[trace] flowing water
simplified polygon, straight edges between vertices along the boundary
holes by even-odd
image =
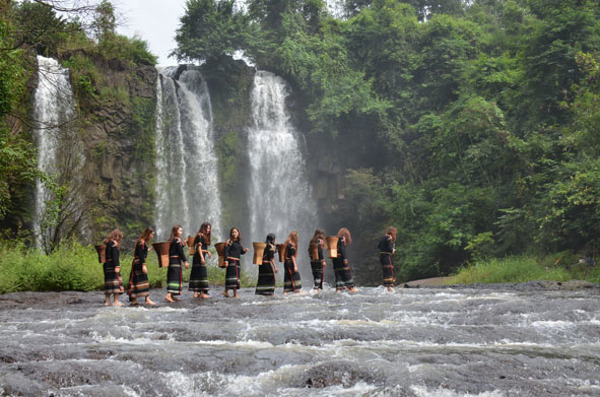
[[[185,234],[195,235],[202,222],[207,221],[212,223],[213,235],[220,235],[221,203],[217,179],[218,161],[214,150],[212,112],[209,91],[199,71],[189,68],[182,70],[178,67],[169,67],[160,73],[157,86],[157,132],[156,143],[157,157],[156,162],[158,171],[156,192],[157,234],[159,239],[167,239],[173,224],[182,224]]]
[[[158,308],[102,307],[102,292],[24,293],[0,295],[0,395],[81,396],[283,396],[538,396],[600,395],[600,320],[597,288],[572,291],[518,290],[502,287],[494,289],[404,289],[390,295],[381,288],[361,288],[357,294],[335,293],[329,288],[319,295],[310,293],[270,298],[254,296],[253,290],[243,289],[239,301],[220,296],[215,286],[210,300],[194,302],[188,293],[177,304],[160,304]],[[165,290],[152,290],[152,298],[161,302]]]
[[[71,122],[76,119],[75,101],[70,80],[69,69],[62,68],[55,59],[38,56],[38,84],[33,95],[33,117],[36,124],[33,134],[38,155],[38,169],[46,175],[53,176],[58,173],[57,160],[59,145],[62,140],[69,140],[65,137],[71,127]],[[38,248],[45,237],[42,233],[46,232],[42,226],[46,210],[46,202],[51,198],[51,194],[41,180],[37,178],[35,193],[33,225],[33,230]],[[70,140],[70,145],[74,144]]]
[[[264,241],[267,233],[275,233],[279,242],[283,241],[292,230],[300,231],[301,246],[307,246],[314,230],[318,226],[315,205],[312,198],[312,190],[305,175],[305,163],[301,149],[299,133],[292,127],[286,107],[287,88],[283,79],[269,72],[258,71],[255,76],[251,99],[253,123],[248,132],[248,148],[251,178],[250,190],[248,195],[251,217],[251,237],[253,241]],[[305,249],[299,252],[304,255]]]

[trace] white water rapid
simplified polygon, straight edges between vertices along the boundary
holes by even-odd
[[[184,235],[194,235],[200,227],[201,223],[207,221],[212,224],[213,236],[220,236],[221,202],[217,179],[218,161],[214,150],[212,112],[209,91],[199,71],[189,68],[181,72],[178,67],[168,67],[159,74],[157,89],[157,105],[156,164],[158,169],[156,191],[157,235],[159,239],[168,238],[172,225],[177,224],[183,225]]]
[[[76,108],[68,69],[61,67],[55,59],[38,56],[38,84],[34,94],[33,115],[36,125],[33,133],[38,155],[38,170],[51,177],[58,177],[58,151],[61,141],[66,141],[71,122],[76,119]],[[36,245],[40,247],[47,231],[43,225],[47,201],[52,197],[42,180],[37,179],[36,183],[33,222],[33,227]]]
[[[251,181],[248,198],[251,216],[251,233],[252,241],[264,241],[266,234],[275,233],[278,242],[282,242],[293,229],[300,232],[300,247],[307,246],[314,230],[318,226],[315,205],[312,199],[312,190],[305,175],[305,163],[299,141],[300,136],[290,122],[285,103],[287,92],[285,80],[269,72],[260,71],[255,74],[251,100],[253,123],[248,132],[248,150],[250,163]],[[299,253],[304,253],[305,249],[300,249]]]

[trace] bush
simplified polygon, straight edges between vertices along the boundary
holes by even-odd
[[[24,291],[62,291],[71,290],[82,291],[103,290],[104,280],[103,266],[99,263],[95,249],[91,246],[85,246],[75,243],[68,247],[64,246],[49,255],[37,250],[25,247],[23,243],[12,244],[2,243],[0,247],[0,293],[6,293]],[[154,252],[149,252],[147,260],[148,276],[151,288],[160,288],[166,285],[167,268],[159,268],[157,257]],[[208,269],[209,284],[219,286],[224,284],[225,272],[216,265],[216,253],[213,253],[213,260],[209,260]],[[121,252],[120,258],[123,283],[126,289],[130,277],[133,258],[133,254],[126,252]],[[241,283],[243,287],[254,287],[256,282],[256,273],[254,269],[251,271],[243,271],[241,277]],[[191,257],[189,257],[190,263],[190,269],[184,269],[182,290],[187,292],[187,285],[191,271]]]

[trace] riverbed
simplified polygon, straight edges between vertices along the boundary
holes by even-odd
[[[330,289],[318,294],[311,292],[269,298],[255,295],[252,289],[242,289],[239,299],[225,299],[215,287],[209,300],[195,300],[186,291],[181,302],[166,304],[162,289],[150,292],[158,307],[104,307],[102,292],[20,293],[0,295],[0,395],[51,396],[385,396],[555,396],[600,395],[600,317],[598,288],[555,290],[496,286],[492,288],[412,288],[388,293],[382,288],[360,288],[357,294],[336,293]]]

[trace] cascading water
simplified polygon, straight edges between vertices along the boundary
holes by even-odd
[[[76,113],[75,102],[68,69],[62,68],[56,60],[38,56],[38,84],[34,94],[33,117],[37,125],[33,132],[38,154],[38,170],[51,177],[56,177],[59,171],[57,167],[58,151],[61,140],[66,140],[70,122],[76,119]],[[42,181],[38,179],[36,183],[33,225],[36,246],[40,246],[48,231],[42,226],[46,210],[46,203],[52,197]],[[68,144],[73,145],[73,140]]]
[[[253,126],[249,128],[248,144],[251,178],[249,197],[249,204],[251,216],[251,236],[254,241],[264,241],[266,234],[274,232],[280,242],[293,230],[300,232],[301,246],[307,246],[315,227],[318,227],[315,205],[311,196],[312,191],[304,172],[305,164],[298,140],[299,136],[291,124],[285,106],[287,92],[285,80],[269,72],[259,71],[255,76],[251,99]],[[304,253],[306,249],[300,249],[299,253]]]
[[[201,223],[206,221],[211,222],[214,236],[218,236],[220,231],[221,203],[217,178],[217,157],[214,151],[211,102],[207,86],[199,71],[189,68],[179,73],[179,67],[170,67],[163,70],[159,75],[157,86],[157,132],[156,136],[157,164],[157,195],[156,206],[157,218],[156,225],[159,238],[167,238],[173,224],[182,224],[185,234],[194,235]]]

